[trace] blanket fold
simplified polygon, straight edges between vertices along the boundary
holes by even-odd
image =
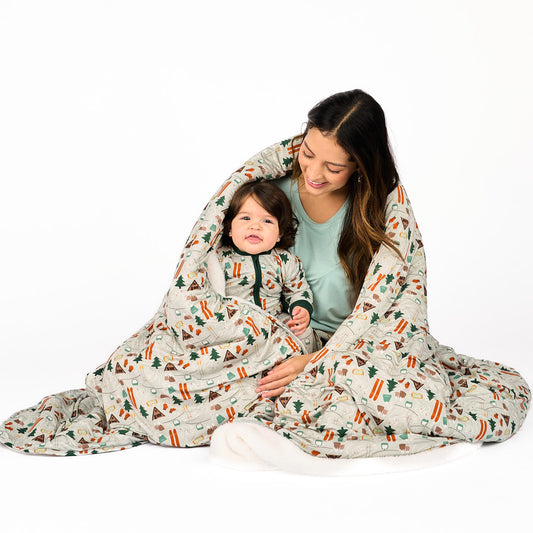
[[[251,302],[225,296],[220,279],[211,279],[209,262],[220,238],[224,214],[235,191],[245,180],[279,178],[289,173],[299,146],[299,137],[278,143],[258,154],[225,181],[199,217],[179,259],[173,281],[154,317],[113,352],[107,361],[86,376],[86,389],[51,395],[35,406],[15,413],[0,426],[0,441],[17,452],[71,455],[119,450],[147,442],[182,447],[207,445],[219,427],[229,423],[256,426],[253,442],[259,442],[257,435],[268,435],[312,456],[327,458],[381,457],[411,454],[464,442],[502,441],[514,435],[525,419],[531,395],[526,381],[513,368],[456,354],[452,349],[439,344],[430,334],[427,319],[426,267],[422,238],[402,184],[389,195],[386,207],[387,234],[398,246],[401,257],[383,245],[372,261],[354,309],[320,352],[310,361],[305,370],[279,398],[262,400],[254,393],[258,379],[279,361],[302,352],[302,342],[282,323]]]

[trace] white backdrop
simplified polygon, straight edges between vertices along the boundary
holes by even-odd
[[[1,234],[0,289],[0,419],[36,402],[46,394],[83,386],[83,378],[155,312],[166,290],[182,247],[196,217],[222,180],[260,149],[302,130],[309,108],[332,93],[359,87],[373,95],[384,108],[401,177],[411,198],[426,247],[429,275],[429,319],[433,336],[461,352],[514,366],[532,383],[533,368],[530,338],[532,238],[531,233],[533,109],[531,9],[527,0],[376,1],[302,0],[172,2],[168,1],[0,1],[0,230]],[[131,531],[189,524],[201,530],[203,507],[228,519],[226,494],[238,495],[238,516],[257,530],[297,525],[346,523],[384,528],[392,523],[377,510],[382,503],[403,517],[396,531],[414,530],[393,490],[419,498],[417,519],[436,528],[513,524],[526,510],[495,512],[489,501],[500,482],[513,489],[501,505],[527,505],[524,492],[533,470],[528,439],[533,434],[528,420],[523,430],[507,444],[483,447],[471,459],[417,473],[345,480],[304,478],[281,473],[240,474],[207,464],[207,450],[171,450],[148,446],[119,454],[73,459],[34,459],[0,450],[0,467],[17,495],[46,482],[66,494],[63,515],[81,531],[93,530],[97,520],[78,518],[86,504],[110,525],[125,523],[107,506],[98,507],[97,487],[114,485],[124,498],[129,484],[176,495],[164,516],[146,501],[126,520]],[[473,505],[446,513],[451,521],[435,521],[431,501],[464,490]],[[17,497],[0,504],[23,514],[26,504]],[[356,516],[351,499],[356,496],[369,512]],[[56,492],[45,490],[46,504],[60,506]],[[51,514],[39,522],[45,529],[55,522]]]

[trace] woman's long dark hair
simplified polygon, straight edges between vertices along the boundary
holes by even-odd
[[[389,142],[384,113],[380,105],[369,95],[360,89],[335,94],[317,104],[309,113],[304,137],[311,128],[317,128],[321,133],[334,139],[346,152],[351,160],[356,162],[357,169],[350,179],[349,203],[338,245],[338,256],[356,297],[361,289],[367,270],[374,254],[381,244],[385,244],[401,256],[395,244],[385,233],[385,205],[388,194],[397,186],[399,179]],[[296,159],[293,170],[293,177],[297,179],[301,176],[301,169]]]

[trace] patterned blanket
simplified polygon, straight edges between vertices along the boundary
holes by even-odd
[[[298,143],[291,138],[264,150],[231,176],[207,205],[195,225],[181,255],[172,284],[153,318],[113,352],[107,361],[86,376],[86,388],[47,396],[37,405],[14,414],[0,426],[0,442],[18,452],[58,455],[74,455],[119,450],[147,442],[178,447],[206,446],[219,425],[244,421],[272,430],[312,456],[346,458],[412,454],[459,442],[502,441],[512,436],[524,422],[530,399],[530,388],[517,371],[500,364],[459,355],[450,348],[439,344],[429,333],[427,321],[426,270],[422,240],[406,192],[401,184],[389,195],[386,207],[387,233],[397,244],[403,258],[382,246],[373,259],[354,310],[296,380],[277,399],[259,399],[255,391],[257,381],[279,361],[301,352],[302,345],[286,326],[249,301],[223,296],[213,280],[221,278],[209,258],[218,245],[224,213],[237,187],[247,179],[276,179],[290,172]]]

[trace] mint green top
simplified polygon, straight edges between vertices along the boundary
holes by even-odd
[[[329,332],[334,332],[351,312],[355,304],[355,300],[350,297],[352,291],[337,254],[338,241],[341,233],[347,206],[346,202],[334,216],[324,223],[314,222],[307,214],[301,202],[296,183],[291,181],[290,176],[273,181],[288,197],[294,212],[299,221],[299,225],[294,247],[289,250],[299,257],[303,264],[305,275],[313,294],[313,313],[310,324],[314,328]]]

